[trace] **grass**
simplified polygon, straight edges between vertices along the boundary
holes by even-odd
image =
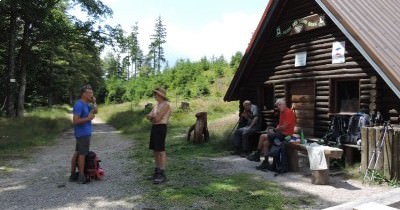
[[[25,117],[16,119],[0,118],[0,159],[4,161],[8,159],[29,157],[29,151],[33,148],[38,146],[51,145],[54,141],[56,136],[66,129],[70,127],[71,123],[68,115],[69,107],[65,106],[56,106],[52,108],[38,108],[32,111],[28,111]],[[2,164],[0,161],[0,167]]]
[[[134,148],[130,156],[138,165],[135,171],[139,176],[139,182],[146,190],[143,201],[153,208],[162,209],[281,209],[295,209],[300,205],[312,204],[314,198],[296,197],[287,197],[282,194],[282,188],[274,183],[268,182],[257,176],[249,174],[224,175],[213,172],[208,163],[206,158],[227,155],[230,148],[228,137],[237,119],[238,103],[225,103],[216,98],[190,100],[191,111],[185,112],[174,109],[168,128],[168,132],[166,149],[168,156],[167,176],[170,181],[160,186],[156,186],[144,179],[153,172],[154,164],[148,145],[149,133],[151,125],[144,117],[144,101],[136,106],[129,103],[105,106],[100,107],[99,117],[104,120],[134,140]],[[195,121],[195,111],[208,111],[208,120],[211,137],[209,142],[201,145],[194,145],[186,141],[186,131]],[[176,104],[171,102],[173,108]]]

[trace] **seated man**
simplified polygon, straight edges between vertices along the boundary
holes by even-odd
[[[295,126],[295,115],[293,111],[287,107],[285,100],[281,98],[276,101],[276,105],[280,113],[279,123],[275,129],[271,130],[266,134],[262,134],[259,139],[258,150],[253,154],[247,157],[248,160],[259,162],[260,160],[260,156],[265,156],[265,158],[261,165],[256,168],[259,169],[267,169],[269,164],[268,159],[268,155],[269,149],[275,139],[280,139],[278,140],[284,141],[284,137],[293,135]]]
[[[243,102],[244,110],[240,115],[239,124],[238,128],[235,132],[234,134],[233,143],[232,141],[235,151],[231,153],[233,154],[231,155],[239,155],[243,153],[241,152],[247,153],[251,151],[250,147],[249,136],[256,133],[259,129],[258,123],[259,119],[258,114],[258,110],[257,106],[252,104],[249,100],[247,100]]]

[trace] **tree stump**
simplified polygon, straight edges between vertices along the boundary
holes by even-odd
[[[180,109],[184,111],[189,111],[190,107],[190,106],[189,102],[181,102],[181,104]]]
[[[191,139],[191,134],[194,130],[194,135],[193,142],[196,144],[200,144],[208,141],[209,139],[209,134],[207,124],[207,112],[199,112],[195,114],[196,118],[196,123],[190,127],[187,136],[187,141],[189,142]]]

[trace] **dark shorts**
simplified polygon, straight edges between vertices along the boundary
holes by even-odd
[[[153,125],[151,129],[150,139],[149,148],[151,150],[158,151],[156,152],[161,152],[165,151],[165,142],[167,130],[167,125],[165,124],[161,124],[157,125]]]
[[[278,132],[276,132],[274,133],[268,134],[268,139],[272,146],[273,143],[274,145],[274,140],[277,139],[281,140],[279,141],[284,141],[285,139],[285,135],[282,134]]]
[[[86,136],[82,137],[76,138],[76,146],[75,151],[77,151],[79,155],[87,155],[89,151],[90,141],[91,136]]]

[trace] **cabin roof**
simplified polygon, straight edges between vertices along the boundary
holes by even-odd
[[[400,7],[398,7],[398,0],[387,0],[383,1],[371,0],[315,0],[318,4],[370,64],[373,68],[384,80],[395,94],[400,98],[400,14]],[[270,27],[279,17],[281,11],[288,0],[270,0],[247,49],[230,85],[224,98],[225,101],[231,101],[240,99],[238,94],[240,83],[244,75],[253,67],[262,48],[267,40],[266,40],[273,27]]]

